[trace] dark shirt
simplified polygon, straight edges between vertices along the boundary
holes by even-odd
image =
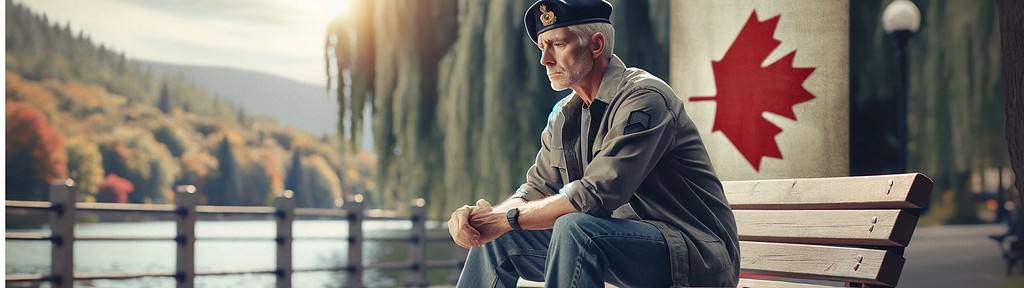
[[[593,159],[593,145],[602,120],[607,107],[607,103],[595,98],[589,107],[584,105],[581,115],[581,131],[580,136],[583,140],[579,143],[587,143],[578,149],[580,157],[583,163],[583,169],[585,174],[590,161]],[[611,212],[611,218],[626,219],[641,220],[628,202]]]

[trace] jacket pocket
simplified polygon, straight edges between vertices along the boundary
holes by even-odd
[[[565,184],[569,183],[568,171],[566,159],[564,153],[567,152],[563,149],[559,149],[551,149],[550,152],[551,154],[549,155],[550,165],[558,170],[562,181],[561,182]]]
[[[693,243],[698,247],[700,257],[696,257],[692,252],[690,262],[691,284],[698,284],[701,286],[727,286],[734,287],[738,284],[734,271],[734,263],[730,257],[723,241],[709,241],[697,240]]]

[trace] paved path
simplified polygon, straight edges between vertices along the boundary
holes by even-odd
[[[995,287],[1006,281],[1005,266],[998,248],[988,235],[999,234],[1005,231],[1005,225],[948,225],[946,226],[918,227],[905,254],[908,260],[905,264],[899,287]],[[1024,276],[1019,265],[1015,275]]]

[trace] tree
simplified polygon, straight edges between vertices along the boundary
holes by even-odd
[[[270,205],[275,196],[275,193],[282,190],[284,186],[283,166],[277,154],[273,149],[263,148],[252,150],[252,159],[251,164],[246,167],[244,175],[244,188],[247,193],[245,197],[241,202],[247,205]]]
[[[147,177],[150,173],[148,165],[142,165],[141,161],[137,161],[140,157],[137,156],[138,152],[129,148],[123,143],[119,141],[112,141],[108,142],[102,142],[100,145],[101,157],[106,174],[116,174],[120,177],[129,178],[136,178],[141,179]]]
[[[216,158],[204,152],[189,152],[182,155],[180,159],[182,169],[182,173],[177,181],[176,185],[193,185],[197,187],[199,191],[208,191],[207,179],[210,178],[211,171],[215,171],[218,164]]]
[[[170,95],[166,82],[161,84],[161,87],[159,92],[159,96],[158,108],[165,114],[169,114],[172,112],[173,108]]]
[[[88,202],[95,201],[95,197],[99,191],[99,187],[104,177],[104,172],[102,156],[98,145],[84,138],[77,137],[71,139],[67,142],[66,149],[68,157],[67,166],[69,178],[75,179],[77,188],[83,199]]]
[[[223,105],[222,101],[204,90],[193,87],[180,78],[164,76],[160,73],[151,73],[138,61],[126,59],[124,53],[97,44],[79,30],[77,35],[73,35],[66,24],[47,23],[46,18],[34,13],[23,4],[7,1],[6,21],[8,25],[6,46],[8,69],[29,79],[39,81],[52,78],[63,80],[73,79],[85,83],[104,87],[113,94],[125,96],[129,103],[155,104],[166,113],[170,113],[174,108],[187,105],[199,114],[210,116],[234,113],[229,105]]]
[[[339,207],[342,203],[341,192],[341,184],[336,173],[322,156],[318,155],[311,155],[308,159],[304,168],[308,184],[307,193],[313,201],[308,207],[330,208]]]
[[[50,182],[67,176],[67,155],[64,149],[63,136],[50,126],[45,116],[33,107],[15,101],[6,101],[6,172],[7,194],[8,199],[43,200],[48,199],[47,188]]]
[[[216,151],[216,157],[218,164],[218,172],[211,188],[207,193],[209,203],[215,205],[231,205],[243,198],[243,191],[241,170],[235,150],[227,135],[221,141]]]
[[[151,200],[160,203],[169,203],[173,201],[174,194],[172,185],[180,172],[180,168],[177,161],[170,154],[165,147],[154,141],[148,143],[159,152],[149,152],[154,153],[152,158],[150,159],[149,164],[153,173],[152,178],[146,183],[147,200]]]
[[[155,140],[153,136],[149,131],[130,127],[115,127],[112,132],[100,138],[100,151],[102,155],[103,165],[107,174],[116,174],[132,182],[135,186],[135,192],[129,195],[129,201],[135,203],[170,203],[173,199],[173,193],[171,189],[181,171],[179,164],[164,145]]]
[[[1004,58],[1004,76],[1006,80],[1005,103],[1006,123],[1005,127],[1009,153],[1014,173],[1016,177],[1014,182],[1017,188],[1020,197],[1017,199],[1024,199],[1024,2],[1020,1],[999,0],[1002,48],[1002,54]]]
[[[535,63],[539,57],[538,48],[524,35],[521,18],[530,1],[495,0],[487,1],[424,0],[411,2],[367,1],[352,7],[354,17],[335,20],[328,27],[324,54],[338,71],[327,71],[328,78],[349,74],[351,82],[336,81],[340,118],[349,126],[339,125],[345,162],[351,159],[358,140],[364,100],[372,105],[374,151],[377,155],[376,186],[369,191],[370,200],[388,208],[403,208],[412,198],[425,197],[434,216],[446,215],[454,208],[481,197],[496,201],[506,198],[519,185],[539,146],[539,136],[558,94],[550,90],[542,68]],[[667,42],[668,0],[616,2],[616,17],[629,17],[631,21],[617,21],[616,51],[632,66],[638,66],[661,76],[667,76]],[[445,11],[441,13],[425,13],[421,11]]]
[[[246,127],[249,126],[250,122],[250,118],[248,115],[245,111],[244,107],[239,104],[235,109],[236,111],[236,121]]]
[[[341,144],[342,153],[347,154],[355,152],[360,143],[363,125],[363,109],[372,104],[375,82],[375,52],[374,9],[375,3],[367,1],[354,1],[351,8],[354,13],[336,19],[329,24],[325,44],[324,54],[326,61],[334,61],[338,69],[335,74],[336,94],[340,115],[348,115],[349,124],[347,130],[344,124],[345,119],[340,118],[338,124],[338,132],[342,139]],[[330,91],[332,86],[330,65],[325,65],[327,78],[326,91]],[[348,86],[344,86],[343,71],[349,71],[350,79]]]
[[[1003,129],[1005,108],[1000,98],[1011,77],[1002,73],[1004,64],[1000,50],[1000,32],[995,1],[955,2],[915,1],[921,8],[922,26],[908,45],[907,156],[908,171],[925,173],[935,181],[934,194],[929,210],[942,212],[934,215],[936,221],[968,223],[977,221],[976,199],[971,190],[971,175],[990,167],[1004,167],[1008,162],[1006,134]],[[886,2],[862,1],[850,6],[850,140],[850,157],[851,173],[855,175],[885,174],[896,172],[895,159],[899,157],[896,133],[890,120],[897,113],[893,109],[897,93],[893,84],[896,70],[892,42],[882,29],[880,19]]]
[[[614,8],[612,17],[616,32],[616,38],[625,41],[617,41],[613,51],[629,66],[640,67],[654,75],[666,81],[669,79],[669,62],[664,60],[669,58],[668,42],[669,32],[669,6],[675,1],[667,0],[652,0],[644,1],[622,0],[610,0]]]
[[[108,174],[103,180],[99,187],[100,191],[97,197],[97,201],[104,202],[129,203],[129,194],[134,191],[134,185],[128,180],[118,176],[115,174]]]
[[[299,149],[294,149],[292,157],[291,164],[287,170],[287,176],[284,185],[285,189],[292,190],[295,194],[296,205],[304,207],[310,207],[313,205],[312,200],[311,193],[307,187],[306,178],[304,175],[303,170],[302,156]]]
[[[153,130],[153,135],[156,140],[164,145],[174,157],[181,157],[188,149],[187,139],[181,131],[172,126],[167,124],[163,124]]]

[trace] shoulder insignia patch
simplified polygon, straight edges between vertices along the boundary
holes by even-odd
[[[643,131],[650,127],[650,115],[645,112],[638,110],[630,112],[627,123],[624,128],[624,131],[623,135],[630,134]]]

